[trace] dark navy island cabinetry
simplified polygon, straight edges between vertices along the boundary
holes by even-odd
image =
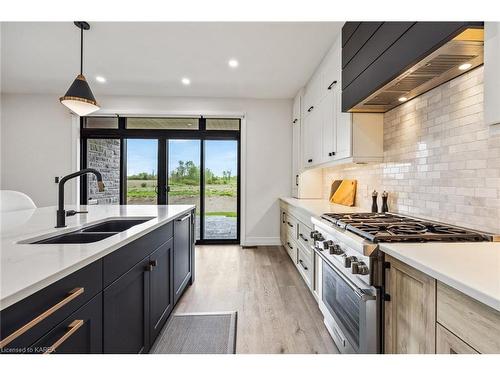
[[[147,353],[188,285],[194,281],[194,210],[163,225],[104,257],[54,283],[0,312],[0,352],[8,353]]]

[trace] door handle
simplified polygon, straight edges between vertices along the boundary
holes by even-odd
[[[311,112],[314,108],[314,106],[313,106],[309,107],[310,108],[306,111],[308,112]]]
[[[337,80],[334,80],[328,87],[328,88],[326,89],[331,90],[333,86],[337,84]]]
[[[84,324],[84,320],[74,320],[73,322],[68,325],[69,330],[62,336],[43,353],[44,354],[50,354],[53,352],[69,338]]]
[[[70,291],[66,297],[32,320],[11,334],[1,341],[0,342],[0,349],[4,348],[8,344],[45,319],[67,304],[80,295],[84,293],[85,289],[82,287],[76,288]]]
[[[190,214],[186,214],[184,217],[176,219],[176,221],[181,222],[186,220],[192,215]]]
[[[304,270],[308,270],[308,267],[304,266],[303,260],[299,259],[299,262],[300,264]]]

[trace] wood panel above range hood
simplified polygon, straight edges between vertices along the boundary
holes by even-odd
[[[483,63],[483,22],[347,22],[342,29],[342,111],[347,112],[385,112],[401,104],[404,99],[409,100]],[[472,64],[465,70],[457,69],[463,63]]]

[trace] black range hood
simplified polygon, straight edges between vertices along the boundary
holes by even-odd
[[[347,112],[385,112],[419,95],[476,67],[483,64],[483,22],[347,22],[342,29],[342,111]]]

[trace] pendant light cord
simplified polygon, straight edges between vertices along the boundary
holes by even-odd
[[[80,70],[80,74],[83,75],[83,31],[84,31],[82,26],[81,29],[81,53]]]

